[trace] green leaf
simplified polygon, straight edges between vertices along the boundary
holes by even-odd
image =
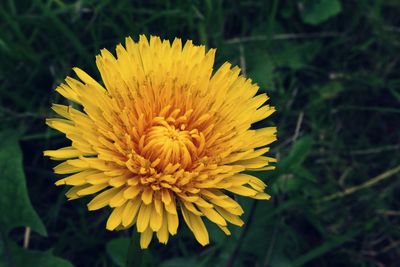
[[[52,267],[73,267],[73,265],[68,261],[61,258],[55,256],[49,251],[43,252],[41,251],[27,250],[18,246],[18,245],[13,242],[10,242],[6,245],[0,246],[0,267],[22,267],[29,266]]]
[[[304,1],[301,6],[301,15],[303,22],[313,25],[317,25],[340,13],[341,11],[341,3],[337,0],[310,0],[308,1]]]
[[[309,136],[303,136],[296,141],[292,146],[289,154],[280,161],[279,161],[276,169],[274,173],[275,180],[273,178],[269,184],[273,192],[276,192],[280,190],[283,190],[287,192],[291,191],[295,191],[305,185],[305,182],[312,182],[316,180],[315,176],[310,172],[303,167],[302,165],[304,161],[308,156],[311,150],[313,143],[313,139]],[[283,175],[289,173],[294,175],[290,176]]]
[[[246,47],[246,55],[248,70],[248,76],[255,82],[260,85],[261,89],[269,91],[274,90],[276,79],[277,79],[276,70],[280,68],[288,68],[294,71],[297,71],[304,68],[311,63],[321,49],[321,45],[319,42],[309,41],[299,43],[291,42],[277,41],[266,45],[262,49],[250,45]]]
[[[265,54],[259,54],[259,56],[258,60],[252,58],[253,55],[249,56],[250,65],[248,73],[248,77],[249,77],[255,81],[262,89],[272,88],[273,86],[273,79],[274,65],[267,54],[263,53]],[[255,55],[254,58],[256,57]]]
[[[278,42],[271,47],[270,52],[271,56],[271,60],[275,63],[277,67],[286,67],[296,71],[303,68],[313,60],[321,48],[321,44],[319,42],[307,41],[302,43],[286,42]]]
[[[106,249],[107,253],[110,257],[112,260],[117,266],[124,267],[126,266],[128,251],[130,243],[130,239],[128,238],[115,238],[107,243],[106,245]]]
[[[313,139],[309,136],[303,136],[294,143],[290,151],[288,156],[283,160],[282,160],[277,169],[281,168],[283,169],[287,169],[292,167],[293,166],[301,166],[302,164],[309,154],[311,150],[313,143]]]
[[[0,229],[4,229],[6,235],[12,228],[23,226],[28,226],[42,235],[47,235],[46,229],[38,215],[33,208],[28,195],[22,161],[22,155],[18,141],[18,134],[12,131],[0,132],[0,209],[3,213],[0,217]]]

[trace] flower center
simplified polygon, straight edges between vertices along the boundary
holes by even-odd
[[[165,168],[169,163],[173,165],[178,163],[183,169],[188,169],[198,157],[199,147],[201,144],[201,139],[198,130],[187,130],[184,123],[178,126],[169,123],[162,118],[161,118],[146,131],[146,132],[143,142],[142,156],[143,156],[153,162],[157,160],[160,161],[157,168]]]
[[[173,126],[168,126],[170,127],[163,127],[165,128],[160,130],[162,131],[166,131],[165,130],[168,132],[164,135],[168,138],[173,141],[178,141],[182,139],[180,138],[185,138],[187,135],[187,131],[181,131]]]

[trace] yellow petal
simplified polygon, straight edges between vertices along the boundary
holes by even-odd
[[[253,176],[246,174],[239,173],[241,174],[236,174],[232,176],[225,178],[224,181],[225,182],[232,184],[234,186],[239,186],[245,184],[247,184],[253,177]]]
[[[241,165],[247,168],[254,169],[265,167],[269,162],[273,162],[270,159],[270,158],[263,156],[259,156],[259,157],[246,160],[241,160],[234,163],[234,164]]]
[[[254,197],[253,195],[252,198],[260,200],[268,200],[272,197],[271,196],[263,192],[259,192],[261,193],[257,193]]]
[[[226,220],[231,223],[238,226],[242,226],[244,223],[240,218],[239,216],[235,215],[232,214],[228,212],[224,209],[219,207],[215,207],[215,208],[225,219]]]
[[[117,188],[112,188],[107,190],[106,190],[99,194],[94,198],[87,204],[89,210],[91,210],[91,211],[100,209],[108,205],[111,198],[120,190]]]
[[[125,208],[123,213],[122,224],[125,228],[126,227],[132,224],[134,220],[134,219],[138,212],[141,204],[140,198],[136,198],[132,200],[130,200],[128,201]]]
[[[44,151],[44,156],[47,156],[52,157],[53,160],[62,160],[66,159],[75,158],[81,156],[82,154],[80,151],[72,147],[66,147],[56,150],[48,150]]]
[[[147,205],[143,203],[142,203],[140,208],[137,220],[137,224],[136,222],[138,232],[143,232],[148,228],[151,214],[152,212],[153,206],[151,205]]]
[[[165,190],[165,189],[161,191],[162,202],[164,202],[167,206],[171,201],[171,196],[169,190]]]
[[[163,212],[162,207],[163,209],[163,207],[162,203],[158,194],[155,194],[154,200],[154,204],[155,210],[159,213]]]
[[[152,239],[153,233],[149,226],[146,230],[141,233],[140,240],[140,245],[141,249],[146,249],[150,243]]]
[[[46,124],[52,128],[53,128],[63,133],[67,134],[71,134],[75,133],[79,134],[79,131],[75,126],[72,121],[64,119],[46,119]]]
[[[182,207],[182,212],[184,219],[187,224],[189,228],[193,233],[196,239],[200,244],[204,246],[208,244],[209,242],[209,238],[207,230],[204,224],[204,223],[200,217],[192,213],[183,206]]]
[[[142,201],[147,205],[151,203],[152,201],[153,193],[154,191],[150,188],[146,188],[142,193]]]
[[[123,176],[118,176],[120,177],[115,177],[109,180],[109,184],[114,187],[120,187],[126,184],[127,180],[127,178]]]
[[[157,212],[155,208],[155,206],[152,210],[151,216],[150,219],[150,226],[153,231],[157,232],[161,227],[163,223],[163,212]]]
[[[94,173],[90,175],[89,174],[86,178],[87,183],[92,184],[92,185],[108,183],[108,182],[110,179],[110,177],[106,176],[104,173],[97,170],[94,170]]]
[[[253,114],[251,122],[252,123],[259,121],[266,118],[271,115],[271,114],[275,112],[275,108],[273,108],[268,106],[264,106],[260,108]]]
[[[74,102],[79,104],[81,103],[79,99],[78,95],[75,89],[72,88],[66,84],[62,83],[56,89],[56,91],[66,98]]]
[[[195,203],[198,207],[209,208],[209,209],[214,207],[214,206],[203,199],[204,198],[199,197],[195,202]]]
[[[107,223],[106,228],[109,230],[113,230],[119,226],[121,224],[122,220],[122,214],[124,210],[125,206],[124,204],[123,206],[122,206],[115,208],[109,217],[107,221]]]
[[[66,163],[67,163],[71,166],[78,167],[76,168],[81,168],[85,169],[90,168],[90,167],[89,163],[85,160],[86,159],[82,157],[78,159],[71,159],[66,161]]]
[[[117,193],[116,193],[110,201],[109,203],[110,207],[118,207],[124,204],[127,200],[123,195],[124,191],[124,189],[122,189]]]
[[[63,117],[67,119],[70,119],[69,109],[72,107],[58,104],[53,104],[52,107],[53,110],[58,114]]]
[[[177,214],[173,214],[168,212],[166,212],[167,216],[166,215],[167,219],[168,230],[171,235],[175,235],[177,233],[177,229],[179,225],[179,219]]]
[[[258,192],[256,190],[243,186],[235,186],[227,188],[226,189],[226,190],[236,194],[238,195],[247,196],[255,196]]]
[[[98,192],[109,186],[106,184],[100,184],[98,185],[91,185],[83,189],[78,191],[77,194],[79,196],[83,196],[93,194]]]
[[[230,214],[241,216],[244,212],[242,208],[240,207],[242,206],[238,206],[234,208],[224,208],[227,212],[232,213]]]
[[[136,197],[142,190],[140,187],[136,186],[131,186],[127,188],[124,192],[124,197],[127,199],[132,199]]]
[[[88,176],[93,174],[97,172],[92,170],[91,170],[88,170],[80,172],[77,173],[60,180],[55,183],[57,186],[62,185],[74,185],[74,186],[86,184],[86,179]]]
[[[77,192],[89,187],[91,185],[82,185],[80,186],[74,186],[67,191],[65,195],[66,195],[69,200],[71,200],[76,199],[80,197],[77,193]]]
[[[240,205],[235,201],[227,196],[224,198],[218,198],[210,199],[209,201],[214,204],[221,207],[226,208],[234,208]]]
[[[231,233],[227,227],[223,226],[217,224],[217,225],[225,234],[229,236],[230,234],[231,236]]]
[[[181,203],[192,213],[199,216],[203,214],[199,211],[197,209],[193,204],[193,203],[187,201],[181,200]]]
[[[266,184],[264,182],[259,179],[255,177],[252,177],[248,183],[251,187],[258,191],[263,192],[266,186]]]
[[[64,162],[54,167],[54,172],[57,174],[68,174],[75,173],[77,172],[86,170],[88,168],[83,168],[70,165],[68,162]]]
[[[222,226],[226,226],[227,224],[224,218],[217,212],[216,212],[214,208],[207,208],[199,207],[199,208],[204,215],[211,221],[217,224]]]
[[[98,89],[101,91],[105,91],[105,89],[96,81],[89,75],[87,73],[80,69],[76,67],[72,69],[74,70],[74,71],[81,80],[87,84],[89,84],[93,85]]]
[[[168,241],[169,236],[168,231],[168,224],[169,223],[165,222],[161,224],[161,228],[157,231],[157,237],[160,243],[166,244]],[[162,216],[166,217],[168,213],[164,211],[164,215]]]
[[[166,209],[168,213],[175,214],[177,214],[176,204],[175,201],[171,201],[169,204],[165,204],[165,209]]]

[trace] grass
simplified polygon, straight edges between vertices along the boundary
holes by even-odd
[[[210,226],[212,244],[205,248],[198,247],[185,227],[166,247],[153,242],[149,251],[134,253],[143,266],[395,266],[400,254],[399,174],[400,154],[399,114],[400,90],[400,4],[397,0],[379,1],[298,0],[276,1],[114,1],[4,0],[0,8],[0,130],[14,129],[20,133],[24,169],[31,202],[47,228],[48,236],[44,237],[33,231],[29,239],[29,248],[40,251],[52,249],[54,255],[68,260],[76,266],[123,266],[128,232],[106,232],[104,226],[108,212],[87,212],[86,207],[87,199],[67,202],[63,196],[64,190],[53,186],[55,179],[51,169],[54,164],[43,158],[42,151],[65,144],[63,137],[45,127],[44,119],[51,114],[50,103],[61,101],[53,89],[78,66],[99,79],[93,57],[104,47],[111,49],[129,35],[136,39],[139,34],[152,34],[171,39],[176,36],[217,48],[217,66],[228,60],[237,65],[269,94],[278,111],[271,119],[278,127],[278,142],[273,145],[273,152],[279,159],[277,171],[258,174],[269,184],[268,191],[274,198],[268,202],[240,199],[246,211],[246,227],[234,229],[232,238],[223,236]],[[0,243],[0,256],[8,238],[23,245],[25,228],[15,228]],[[0,266],[10,266],[0,257]]]

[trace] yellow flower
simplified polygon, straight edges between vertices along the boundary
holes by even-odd
[[[49,126],[65,134],[72,142],[71,146],[43,152],[47,156],[63,162],[54,168],[55,173],[69,175],[55,184],[72,186],[66,195],[70,200],[89,195],[96,195],[88,204],[88,210],[97,210],[107,206],[113,208],[105,227],[109,230],[125,229],[135,225],[141,235],[140,244],[142,248],[147,248],[155,232],[160,243],[167,243],[169,236],[177,233],[180,213],[200,245],[209,244],[209,236],[202,218],[207,218],[228,235],[227,223],[242,226],[244,222],[239,218],[243,213],[241,206],[231,197],[231,193],[258,199],[270,199],[264,191],[266,184],[257,178],[241,172],[271,169],[270,162],[276,162],[273,158],[262,156],[270,149],[266,146],[276,139],[276,127],[251,129],[252,124],[264,119],[274,112],[274,108],[264,104],[268,98],[266,94],[256,95],[259,87],[240,75],[240,69],[226,63],[213,73],[215,50],[211,48],[207,53],[204,46],[195,46],[188,40],[183,47],[180,39],[175,39],[171,45],[169,41],[152,36],[149,41],[142,35],[137,43],[126,37],[126,46],[117,45],[115,58],[108,50],[103,49],[95,59],[102,78],[102,85],[80,69],[73,68],[80,81],[69,77],[56,90],[64,97],[82,107],[81,111],[71,106],[53,104],[53,110],[64,118],[53,118],[46,120]]]

